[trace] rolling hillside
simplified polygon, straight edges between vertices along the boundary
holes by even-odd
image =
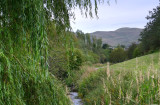
[[[91,36],[96,36],[98,38],[102,38],[103,43],[107,43],[112,46],[117,46],[119,44],[123,45],[128,46],[132,43],[134,42],[138,43],[138,39],[141,37],[139,35],[142,30],[143,29],[135,28],[130,28],[124,27],[126,28],[121,28],[114,31],[98,31],[91,33],[90,32]]]
[[[156,53],[151,54],[140,57],[120,63],[115,64],[110,66],[110,68],[108,64],[107,66],[103,65],[98,70],[93,72],[83,78],[79,84],[79,93],[82,97],[83,95],[83,100],[85,100],[85,105],[90,105],[94,104],[99,105],[105,104],[103,105],[124,105],[122,104],[131,105],[143,105],[156,104],[158,105],[160,102],[160,83],[159,85],[160,77],[159,79],[160,73],[160,52],[156,52]]]

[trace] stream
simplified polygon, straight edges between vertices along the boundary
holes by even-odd
[[[83,105],[82,101],[83,100],[78,97],[78,92],[76,92],[72,90],[70,93],[70,97],[73,103],[73,105]],[[105,68],[103,67],[99,67],[97,68],[95,69],[97,70],[101,68]]]
[[[83,105],[82,100],[78,97],[78,93],[76,92],[70,92],[70,96],[72,100],[73,104],[74,105]]]

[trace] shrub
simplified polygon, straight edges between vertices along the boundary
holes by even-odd
[[[132,59],[134,56],[133,55],[134,51],[137,46],[137,44],[133,43],[132,43],[127,50],[127,53],[128,59]]]
[[[111,52],[110,56],[110,60],[112,63],[116,63],[124,61],[127,59],[127,55],[123,48],[119,47],[117,48],[116,48]]]
[[[69,54],[69,66],[70,70],[78,70],[81,65],[82,65],[83,61],[83,56],[81,50],[77,49],[74,49],[72,52],[70,49]]]
[[[133,57],[138,57],[142,55],[143,55],[142,48],[141,50],[141,45],[139,45],[134,49],[133,53]]]
[[[49,61],[49,71],[58,78],[61,79],[63,79],[67,77],[68,63],[66,52],[67,51],[62,48],[54,48],[56,49],[52,48],[55,50],[51,51],[50,50]]]

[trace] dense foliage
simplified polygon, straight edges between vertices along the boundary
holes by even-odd
[[[110,58],[109,61],[113,63],[121,62],[125,60],[131,59],[137,57],[147,54],[152,53],[159,50],[160,48],[160,6],[157,6],[156,8],[149,12],[149,16],[146,17],[148,21],[149,21],[145,27],[145,29],[141,32],[140,36],[141,38],[139,39],[139,43],[132,43],[130,46],[126,47],[122,45],[120,46],[115,47],[115,49],[110,53],[112,54],[108,54],[109,58]],[[116,51],[117,47],[125,48],[124,49],[123,53],[122,51]],[[103,48],[107,47],[109,46],[104,44]]]
[[[110,60],[112,63],[116,63],[124,61],[127,59],[127,55],[125,51],[122,47],[119,46],[113,50],[110,55]]]
[[[36,104],[36,105],[40,104],[45,105],[46,103],[52,105],[60,105],[65,104],[63,105],[71,104],[63,88],[60,88],[59,84],[55,78],[48,70],[48,36],[49,35],[48,30],[48,26],[52,20],[55,26],[55,28],[59,33],[66,30],[70,29],[70,17],[74,15],[72,12],[72,8],[79,7],[85,14],[89,13],[92,18],[92,6],[90,0],[75,0],[77,1],[71,0],[18,0],[12,1],[8,0],[4,0],[0,2],[0,91],[1,89],[0,98],[0,104],[4,105],[17,104],[30,105]],[[95,8],[95,14],[97,14],[97,2],[101,3],[101,0],[94,0]]]
[[[136,43],[132,43],[127,50],[127,55],[129,60],[130,59],[134,58],[134,50],[136,49],[137,45]]]
[[[140,40],[142,44],[140,45],[142,45],[142,49],[144,53],[152,52],[156,50],[160,49],[160,6],[157,6],[157,8],[153,9],[154,10],[149,12],[149,16],[146,17],[149,21],[145,27],[145,28],[141,34],[141,38]]]
[[[112,49],[110,49],[108,44],[104,44],[103,45],[102,40],[101,38],[97,38],[94,36],[92,36],[88,33],[84,34],[82,31],[78,30],[77,29],[76,35],[78,39],[79,44],[79,48],[86,54],[84,55],[88,55],[84,58],[86,58],[86,61],[90,61],[92,63],[104,63],[108,61],[109,61],[109,55]],[[92,60],[93,59],[95,60]]]
[[[132,43],[129,47],[125,48],[125,46],[118,46],[113,49],[109,54],[103,53],[109,56],[109,61],[112,63],[117,63],[109,66],[109,62],[106,67],[106,65],[98,64],[91,67],[86,66],[85,68],[81,67],[81,70],[72,74],[73,78],[70,78],[70,80],[75,82],[75,86],[79,93],[79,96],[83,98],[85,105],[112,105],[110,104],[117,105],[124,104],[128,105],[137,104],[135,105],[142,104],[160,104],[160,88],[159,81],[160,81],[159,77],[160,73],[159,74],[160,64],[160,52],[148,55],[142,57],[138,57],[145,54],[152,53],[160,48],[160,41],[159,24],[160,22],[159,17],[160,11],[158,6],[154,11],[149,13],[152,16],[148,16],[149,21],[145,28],[141,34],[141,38],[139,44]],[[82,41],[80,45],[84,45],[81,47],[88,50],[89,49],[95,54],[99,56],[99,52],[101,52],[101,50],[97,48],[98,41],[95,37],[89,38],[92,41],[89,41],[86,38],[87,35],[81,32],[77,34],[83,36],[78,36]],[[104,49],[107,49],[106,52],[109,52],[109,45],[105,44],[100,46]],[[119,62],[124,62],[120,64]],[[87,42],[88,41],[88,45]]]
[[[79,69],[80,66],[82,66],[83,59],[81,50],[77,49],[74,49],[74,51],[69,51],[69,66],[70,70],[75,70]]]

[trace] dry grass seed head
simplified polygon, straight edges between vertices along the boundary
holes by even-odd
[[[82,68],[86,70],[85,71],[81,77],[82,79],[87,77],[93,72],[97,70],[93,67],[91,67],[87,66],[87,67]]]
[[[107,64],[107,78],[111,77],[110,76],[110,67],[108,66],[110,66],[108,61]]]

